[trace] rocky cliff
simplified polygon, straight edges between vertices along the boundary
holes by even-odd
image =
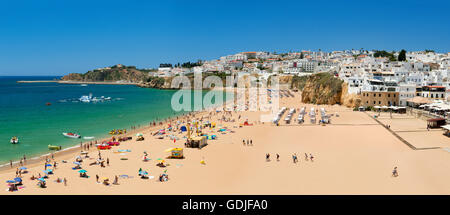
[[[304,77],[296,83],[298,86],[302,86],[302,102],[306,103],[321,104],[327,104],[329,105],[340,104],[344,105],[348,107],[354,107],[359,104],[360,100],[357,95],[349,95],[347,92],[347,84],[341,80],[335,77],[329,73],[319,73],[306,77]]]
[[[129,82],[138,83],[146,82],[148,78],[148,73],[143,71],[139,70],[132,66],[129,67],[120,65],[122,66],[114,66],[110,68],[100,69],[89,71],[83,74],[77,73],[72,73],[61,78],[61,80],[66,81],[84,81],[88,82],[105,81],[125,81]]]

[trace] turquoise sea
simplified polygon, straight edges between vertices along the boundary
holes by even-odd
[[[154,120],[163,119],[171,116],[183,114],[185,112],[174,112],[171,107],[171,99],[176,90],[164,90],[141,88],[130,85],[90,85],[86,86],[54,83],[17,83],[18,80],[51,80],[58,77],[41,77],[0,77],[0,164],[6,163],[10,160],[18,160],[25,155],[29,158],[49,152],[48,145],[60,145],[64,148],[75,146],[81,142],[89,140],[67,138],[62,135],[63,132],[75,132],[83,136],[93,136],[97,139],[108,136],[108,132],[113,129],[125,129],[129,130],[132,125],[147,125]],[[92,103],[76,102],[79,97],[91,93],[95,97],[111,97],[111,101]],[[10,143],[11,136],[19,136],[20,143],[15,145]]]

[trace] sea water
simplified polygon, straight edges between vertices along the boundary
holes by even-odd
[[[17,83],[18,80],[51,80],[59,77],[44,77],[0,77],[0,164],[4,164],[10,160],[19,160],[25,154],[28,158],[49,152],[48,145],[56,145],[65,148],[78,145],[81,141],[87,142],[91,140],[68,138],[63,136],[62,132],[72,132],[77,133],[84,137],[92,136],[98,139],[109,136],[108,131],[115,129],[125,129],[130,130],[131,126],[144,126],[155,120],[160,120],[185,113],[186,112],[175,112],[171,107],[171,99],[176,90],[165,90],[142,88],[131,85],[93,85],[83,86],[79,84],[39,83]],[[111,101],[91,103],[84,103],[76,100],[82,96],[91,94],[95,97],[111,97]],[[11,144],[10,139],[14,136],[19,137],[20,144]]]

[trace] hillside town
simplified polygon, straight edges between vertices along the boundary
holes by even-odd
[[[361,99],[360,107],[369,108],[392,108],[396,109],[404,107],[431,108],[431,112],[444,115],[450,110],[450,82],[449,78],[450,72],[450,53],[437,53],[431,50],[408,52],[402,50],[404,56],[400,56],[402,52],[370,51],[361,49],[357,50],[351,50],[326,52],[320,51],[304,51],[279,54],[266,52],[244,52],[231,55],[223,56],[216,60],[202,61],[197,62],[198,66],[187,68],[179,65],[161,64],[157,71],[151,75],[161,77],[169,77],[179,75],[185,75],[196,72],[219,72],[235,76],[252,75],[261,79],[266,79],[275,74],[281,76],[307,76],[317,73],[328,72],[348,83],[348,94],[357,94]]]

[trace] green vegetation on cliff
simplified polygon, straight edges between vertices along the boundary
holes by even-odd
[[[138,69],[134,66],[113,65],[115,66],[106,68],[89,71],[83,74],[77,73],[73,73],[65,76],[61,78],[61,80],[68,81],[86,81],[90,82],[103,81],[125,81],[137,83],[145,82],[147,80],[149,72],[155,72],[152,70],[142,70]]]

